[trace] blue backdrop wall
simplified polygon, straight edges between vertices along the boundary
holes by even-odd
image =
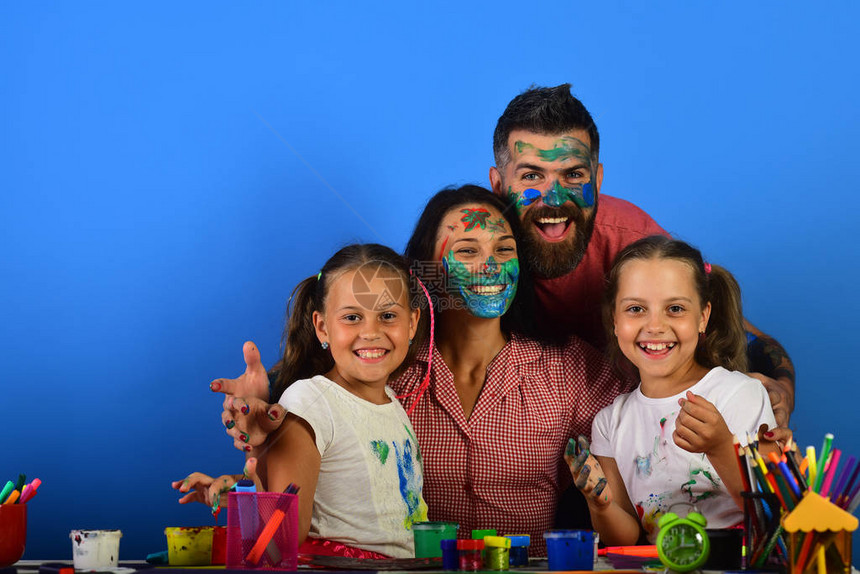
[[[3,2],[0,6],[0,330],[1,481],[23,472],[44,482],[31,507],[27,558],[70,559],[70,528],[121,528],[124,559],[137,559],[164,547],[163,527],[210,523],[204,506],[180,506],[168,483],[193,471],[237,473],[243,464],[220,425],[220,398],[208,390],[209,380],[242,372],[242,341],[255,340],[269,366],[277,357],[286,299],[294,283],[316,271],[328,254],[349,241],[380,241],[401,250],[426,197],[447,184],[486,183],[494,122],[511,98],[530,85],[569,82],[594,115],[602,134],[603,192],[635,201],[670,231],[700,246],[710,259],[730,267],[743,283],[747,316],[786,345],[798,368],[798,405],[792,421],[800,445],[818,444],[828,430],[847,453],[859,454],[853,328],[860,320],[855,292],[860,258],[852,241],[858,230],[858,145],[857,6],[848,1],[819,4],[767,1],[710,4],[683,2],[406,3],[304,2]]]

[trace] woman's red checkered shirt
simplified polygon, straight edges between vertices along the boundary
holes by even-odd
[[[560,494],[571,482],[570,472],[563,460],[563,453],[569,438],[582,434],[589,437],[594,415],[618,395],[632,389],[615,375],[602,355],[578,338],[572,338],[563,346],[548,346],[514,335],[488,366],[486,380],[469,419],[465,418],[454,384],[453,374],[435,349],[430,384],[410,416],[416,431],[424,467],[424,497],[429,507],[429,519],[458,522],[460,537],[470,537],[471,529],[494,528],[501,534],[528,534],[532,537],[531,556],[545,556],[544,532],[552,527]],[[390,385],[399,396],[410,393],[418,388],[426,373],[428,354],[425,347],[408,371]],[[402,399],[405,408],[410,407],[415,395]]]

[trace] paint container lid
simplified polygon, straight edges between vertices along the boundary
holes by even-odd
[[[457,550],[457,539],[444,539],[440,541],[441,549],[444,550]]]
[[[460,539],[456,541],[458,550],[484,550],[484,540]]]
[[[487,536],[497,536],[497,529],[473,529],[471,533],[471,538],[480,540]]]
[[[494,536],[484,536],[484,542],[486,547],[510,548],[512,544],[510,539],[506,537]]]
[[[517,535],[507,535],[506,538],[510,539],[512,548],[513,547],[530,546],[530,535]]]
[[[551,530],[543,533],[543,537],[546,539],[568,539],[587,540],[592,541],[594,536],[594,532],[589,530]]]
[[[430,521],[428,522],[415,522],[411,525],[413,530],[419,530],[444,531],[450,529],[457,530],[460,526],[456,523],[439,521],[435,522]]]

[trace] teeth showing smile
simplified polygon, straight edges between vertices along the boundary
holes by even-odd
[[[672,349],[677,344],[674,342],[666,342],[654,343],[651,342],[647,343],[637,343],[643,350],[650,351],[662,351],[668,349]]]
[[[482,295],[493,295],[497,294],[501,292],[505,289],[505,285],[473,285],[469,286],[469,290],[477,294]]]
[[[564,217],[544,217],[539,219],[538,217],[537,222],[541,224],[553,224],[564,223],[568,221],[568,218]]]
[[[381,357],[385,355],[387,351],[383,349],[359,349],[354,352],[361,358],[366,359],[376,359]]]

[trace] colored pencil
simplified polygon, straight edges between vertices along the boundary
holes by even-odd
[[[817,478],[817,465],[816,452],[814,446],[807,446],[807,456],[809,467],[809,473],[808,482],[810,490],[814,490],[814,485]]]
[[[797,452],[797,447],[795,442],[786,454],[786,462],[802,492],[808,490],[808,485],[798,464],[796,456],[798,451]]]
[[[825,436],[818,462],[815,485],[814,490],[819,493],[821,493],[821,488],[824,478],[825,465],[830,452],[834,435],[828,432]]]
[[[822,483],[819,493],[824,497],[829,496],[832,483],[837,469],[841,454],[840,449],[833,449],[832,455],[824,481]]]

